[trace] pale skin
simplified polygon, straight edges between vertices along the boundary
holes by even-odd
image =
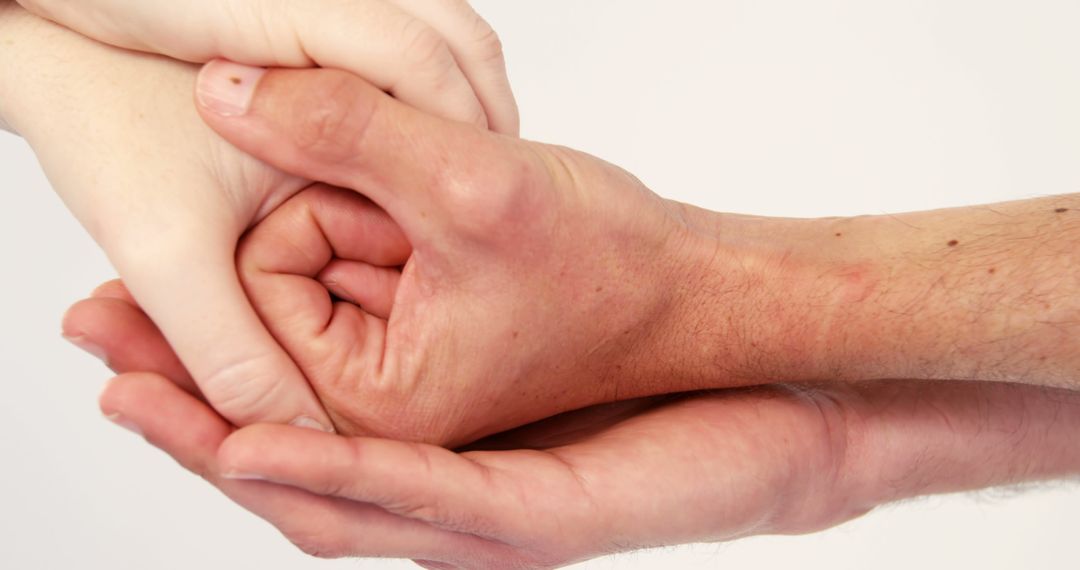
[[[517,107],[507,78],[501,43],[493,28],[464,0],[313,0],[298,2],[271,0],[190,0],[183,2],[152,0],[17,0],[27,10],[105,44],[166,56],[183,61],[202,63],[220,57],[247,64],[284,67],[329,67],[343,69],[366,78],[395,97],[426,112],[516,136],[519,126]]]
[[[35,150],[56,191],[106,253],[148,313],[153,316],[216,409],[238,425],[260,422],[291,423],[332,431],[332,423],[303,376],[262,325],[245,296],[235,270],[235,248],[241,233],[309,182],[281,172],[242,154],[204,127],[190,104],[197,66],[155,55],[143,54],[103,45],[26,12],[13,1],[0,0],[0,123],[25,137]],[[518,114],[505,75],[498,39],[466,3],[373,0],[368,2],[164,3],[136,2],[23,2],[34,9],[113,43],[149,52],[157,50],[196,62],[227,54],[247,61],[288,65],[334,64],[369,76],[413,104],[455,119],[516,134]],[[319,28],[311,17],[323,8],[334,29]],[[347,33],[367,38],[363,46],[345,41]],[[96,353],[84,337],[70,340]],[[202,29],[166,29],[182,23]]]

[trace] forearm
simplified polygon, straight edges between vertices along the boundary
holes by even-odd
[[[808,220],[745,217],[686,210],[704,238],[692,263],[708,267],[704,276],[692,279],[673,344],[665,348],[681,362],[694,364],[667,389],[692,389],[775,380],[783,381],[894,378],[994,380],[1077,387],[1080,381],[1080,194],[1018,202],[898,215]]]
[[[833,343],[838,350],[831,351],[833,366],[845,365],[848,378],[901,377],[996,380],[1073,387],[1080,385],[1080,195],[1072,195],[879,218],[860,218],[836,224],[837,232],[845,232],[849,245],[836,247],[845,257],[867,265],[865,300],[837,306],[830,330],[824,331],[820,343]]]

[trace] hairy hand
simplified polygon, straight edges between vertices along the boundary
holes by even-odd
[[[560,412],[593,404],[665,391],[651,381],[658,376],[678,376],[671,360],[684,339],[670,325],[693,309],[681,304],[715,254],[680,218],[680,209],[652,193],[626,172],[587,155],[562,148],[521,141],[426,115],[395,101],[362,79],[342,72],[274,70],[259,79],[246,114],[218,115],[208,105],[200,108],[210,124],[240,148],[287,171],[349,188],[315,187],[283,205],[250,232],[239,247],[238,263],[245,290],[270,330],[305,373],[343,432],[456,445]]]

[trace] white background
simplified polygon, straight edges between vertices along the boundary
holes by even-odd
[[[475,3],[502,34],[523,113],[525,136],[587,150],[631,170],[659,193],[719,210],[791,216],[893,212],[1061,193],[1080,190],[1080,3],[1073,1],[880,0],[560,1],[487,1]],[[150,570],[200,568],[405,568],[407,562],[310,561],[295,551],[273,529],[239,509],[163,455],[97,416],[96,395],[108,373],[101,365],[59,339],[59,322],[65,307],[114,274],[94,245],[53,195],[23,141],[0,133],[0,176],[7,205],[0,209],[0,257],[4,265],[0,304],[0,462],[0,569],[102,568]],[[721,546],[683,547],[598,560],[584,568],[852,568],[1075,568],[1076,529],[1080,527],[1080,490],[1067,483],[1007,496],[999,493],[937,498],[889,507],[833,531],[805,537],[759,538]]]

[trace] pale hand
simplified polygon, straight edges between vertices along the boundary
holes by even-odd
[[[197,63],[223,58],[253,65],[288,67],[326,67],[346,70],[368,79],[400,100],[432,114],[491,128],[498,132],[515,135],[518,131],[518,112],[505,69],[501,43],[495,31],[463,0],[305,0],[301,1],[251,0],[18,0],[27,9],[104,43]]]

